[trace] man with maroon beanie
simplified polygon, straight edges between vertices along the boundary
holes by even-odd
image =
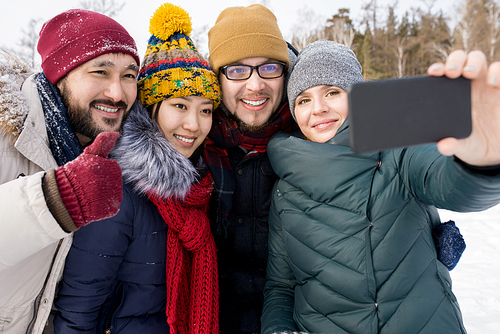
[[[41,55],[43,72],[35,73],[11,56],[3,54],[4,61],[0,61],[0,286],[0,332],[17,333],[40,333],[50,331],[47,325],[57,284],[61,277],[64,261],[71,244],[72,232],[89,223],[115,215],[118,211],[122,197],[121,171],[117,162],[106,158],[120,133],[123,120],[135,106],[136,92],[136,79],[140,62],[134,40],[122,26],[108,16],[85,10],[70,10],[56,16],[44,24],[40,32],[38,51]]]

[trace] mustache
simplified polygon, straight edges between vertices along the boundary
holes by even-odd
[[[108,99],[96,99],[91,102],[90,105],[91,106],[98,104],[108,105],[108,106],[120,108],[127,112],[128,109],[128,104],[124,101],[123,100],[116,102],[113,101]]]

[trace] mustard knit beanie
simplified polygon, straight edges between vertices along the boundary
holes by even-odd
[[[247,7],[231,7],[227,8],[221,12],[215,24],[210,30],[208,34],[209,58],[209,63],[218,76],[220,67],[234,63],[242,59],[248,58],[263,57],[281,61],[286,63],[286,70],[288,70],[289,64],[288,49],[285,41],[278,26],[276,17],[270,10],[259,4],[255,4]]]
[[[156,103],[166,99],[188,96],[199,96],[213,100],[215,109],[219,105],[221,98],[220,88],[217,77],[210,67],[208,63],[198,51],[189,35],[192,29],[191,20],[188,13],[180,7],[166,2],[156,10],[151,18],[149,31],[152,35],[149,40],[146,52],[138,77],[138,98],[144,106],[148,107]]]

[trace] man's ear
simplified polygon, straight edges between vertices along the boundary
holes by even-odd
[[[67,79],[67,74],[59,80],[56,84],[56,86],[61,94],[62,90],[63,92],[63,88],[65,85],[65,83]]]

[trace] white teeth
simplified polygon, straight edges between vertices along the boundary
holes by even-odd
[[[242,99],[243,102],[249,105],[254,106],[259,106],[266,102],[267,100],[268,99],[264,99],[259,101],[253,101]]]
[[[193,143],[195,139],[188,139],[175,134],[174,133],[174,137],[185,142],[189,143]]]
[[[116,113],[119,109],[113,109],[102,106],[94,105],[95,108],[106,112],[112,113]]]

